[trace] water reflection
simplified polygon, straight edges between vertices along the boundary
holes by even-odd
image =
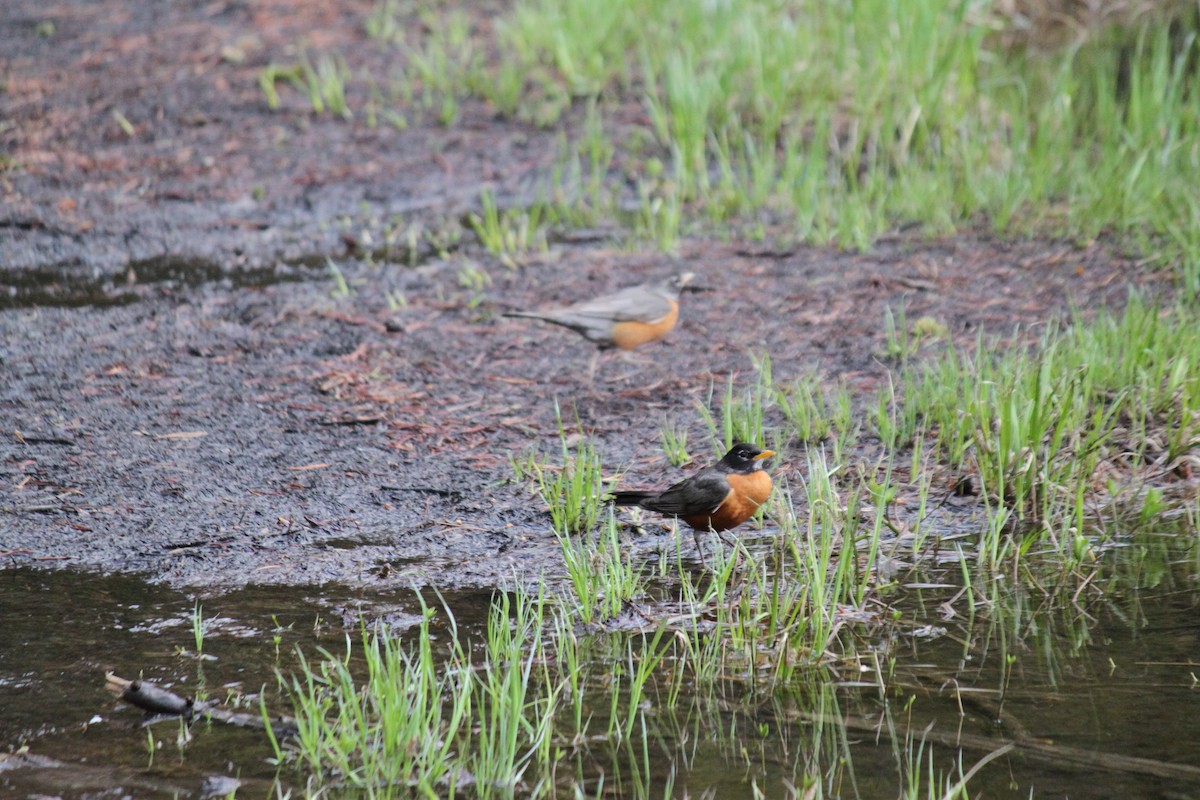
[[[570,796],[861,797],[943,794],[969,773],[971,793],[995,797],[1057,796],[1132,797],[1196,791],[1195,742],[1200,740],[1200,626],[1196,625],[1200,560],[1194,536],[1145,532],[1118,546],[1099,547],[1087,568],[1065,572],[1053,559],[1031,556],[1010,575],[965,587],[954,570],[917,569],[886,595],[894,614],[886,624],[845,626],[846,654],[773,683],[751,667],[699,681],[688,663],[688,650],[669,645],[625,736],[610,734],[619,670],[644,642],[639,633],[594,631],[578,634],[584,735],[565,722],[554,743],[558,756],[546,775],[526,775],[522,790],[542,796]],[[288,674],[296,668],[295,650],[343,652],[345,637],[365,620],[386,619],[402,638],[422,613],[414,593],[369,597],[343,589],[253,589],[202,599],[206,661],[194,657],[194,597],[130,577],[12,569],[0,574],[0,743],[7,752],[27,744],[32,755],[57,765],[0,770],[0,795],[48,794],[82,797],[114,785],[138,796],[200,797],[212,776],[236,776],[253,796],[268,794],[276,775],[269,746],[258,732],[198,723],[187,736],[175,722],[152,727],[153,752],[136,711],[116,707],[102,689],[104,671],[153,680],[187,695],[202,690],[212,698],[255,699],[263,686],[272,711],[287,711],[287,701],[275,689],[275,669]],[[451,630],[475,645],[483,639],[494,592],[445,597],[458,626],[433,625],[433,637],[447,646]],[[288,769],[279,778],[300,797],[307,776]],[[971,767],[1010,742],[1014,747],[972,774]]]

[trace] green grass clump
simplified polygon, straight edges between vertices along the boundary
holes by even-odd
[[[278,109],[280,102],[275,83],[284,79],[308,98],[314,114],[322,114],[327,111],[344,119],[354,117],[346,96],[346,85],[351,76],[345,61],[337,54],[322,54],[314,65],[305,54],[299,63],[288,65],[270,64],[259,72],[259,85],[269,107],[273,110]]]
[[[758,382],[750,388],[740,391],[735,386],[732,375],[727,382],[719,407],[719,417],[711,411],[712,393],[708,404],[697,405],[703,420],[708,428],[714,443],[713,455],[717,458],[722,457],[735,442],[765,443],[767,431],[765,424],[766,408],[770,402],[769,383]]]
[[[543,771],[554,761],[551,734],[567,677],[552,672],[545,648],[546,596],[520,593],[500,595],[491,605],[481,661],[474,663],[470,649],[459,639],[454,617],[445,611],[451,642],[447,651],[435,657],[430,625],[437,613],[421,604],[425,611],[414,642],[407,645],[385,628],[363,632],[361,663],[353,659],[348,645],[345,658],[321,651],[322,661],[312,666],[301,656],[299,671],[289,685],[299,733],[293,749],[285,750],[276,742],[276,758],[308,764],[318,786],[328,783],[360,789],[369,797],[452,795],[463,778],[474,783],[472,796],[483,798],[511,796],[531,766]]]
[[[517,269],[524,254],[533,251],[544,252],[547,248],[545,225],[547,212],[544,206],[536,205],[527,210],[507,211],[499,210],[490,192],[481,194],[481,214],[471,213],[468,217],[468,221],[482,245],[509,269]]]
[[[855,438],[857,427],[854,420],[850,394],[844,385],[839,385],[831,393],[822,388],[820,379],[815,375],[808,375],[786,384],[777,382],[773,387],[773,399],[786,420],[788,432],[799,441],[809,443],[832,440],[835,446],[835,454],[840,456]]]
[[[545,598],[519,593],[512,599],[505,593],[492,605],[488,622],[486,656],[474,676],[476,717],[475,750],[470,763],[481,796],[510,796],[518,787],[526,770],[533,764],[544,766],[551,763],[553,723],[561,691],[549,671],[544,630]]]
[[[1193,334],[1197,320],[1192,310],[1181,306],[1165,311],[1133,295],[1123,313],[1104,313],[1091,322],[1077,316],[1067,330],[1052,325],[1033,348],[1016,343],[997,353],[981,336],[972,356],[955,347],[926,364],[912,365],[905,375],[901,417],[909,427],[919,424],[936,435],[937,452],[954,467],[976,469],[986,492],[1023,523],[1056,525],[1067,521],[1082,530],[1084,497],[1090,493],[1100,461],[1118,459],[1127,471],[1149,462],[1166,468],[1200,441],[1200,343]],[[901,439],[916,434],[912,427],[895,432]]]
[[[671,422],[660,427],[660,437],[665,455],[672,466],[679,467],[691,462],[692,458],[688,452],[687,448],[688,430],[675,422]]]
[[[209,620],[205,620],[203,616],[203,605],[197,600],[194,606],[191,618],[191,622],[195,651],[198,656],[203,654],[204,642]]]
[[[471,23],[467,15],[460,11],[451,11],[436,17],[430,12],[423,14],[421,35],[406,36],[401,43],[413,84],[405,88],[405,95],[415,95],[423,108],[435,110],[439,123],[449,126],[457,120],[463,99],[468,95],[481,66],[480,44],[471,34]]]
[[[711,435],[714,445],[714,456],[719,459],[737,442],[748,442],[766,446],[767,438],[767,414],[773,403],[773,381],[770,357],[765,355],[755,363],[756,372],[753,384],[740,391],[736,388],[734,375],[729,375],[719,406],[719,417],[712,411],[715,387],[710,387],[708,403],[698,405],[698,410]]]
[[[1073,325],[1066,335],[1065,351],[1074,359],[1074,367],[1087,373],[1095,397],[1108,398],[1115,404],[1122,435],[1140,458],[1154,462],[1157,466],[1166,467],[1200,443],[1200,343],[1195,334],[1198,319],[1193,307],[1181,305],[1164,310],[1134,294],[1122,315],[1104,314],[1092,322]]]
[[[555,532],[562,550],[567,571],[578,602],[577,613],[584,623],[609,620],[619,615],[628,603],[644,593],[643,568],[633,563],[620,539],[618,526],[611,508],[604,524],[594,543],[588,535],[570,536]]]
[[[321,650],[322,660],[311,666],[302,655],[298,673],[289,684],[298,732],[293,751],[283,751],[276,742],[276,757],[283,761],[293,758],[306,765],[319,780],[331,780],[367,791],[369,796],[388,795],[388,787],[406,787],[421,794],[435,795],[454,785],[464,767],[456,751],[461,738],[469,734],[475,689],[464,652],[457,650],[449,670],[434,655],[430,624],[433,614],[427,609],[419,627],[415,647],[406,647],[383,627],[374,633],[363,631],[361,654],[365,676],[360,683],[348,642],[345,658]]]
[[[580,436],[574,446],[560,423],[560,438],[563,463],[561,467],[551,467],[533,454],[522,460],[514,458],[512,465],[516,479],[532,478],[542,499],[548,506],[554,531],[561,536],[577,535],[594,530],[599,523],[606,489],[600,453],[588,437]]]
[[[708,402],[697,406],[701,419],[712,437],[715,457],[722,457],[734,442],[742,441],[760,444],[778,452],[790,441],[812,443],[829,440],[839,456],[857,438],[858,426],[854,420],[851,396],[844,385],[829,391],[822,389],[817,375],[804,375],[789,382],[775,379],[771,358],[765,354],[754,360],[755,374],[752,383],[739,390],[737,376],[731,375],[719,400],[715,400],[715,387],[710,390]],[[663,432],[664,447],[673,461],[678,456],[671,437]]]

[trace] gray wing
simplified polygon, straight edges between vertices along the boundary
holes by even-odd
[[[710,513],[716,510],[729,494],[731,488],[724,475],[714,470],[706,469],[688,479],[675,484],[655,498],[649,498],[642,503],[642,507],[668,515],[684,515]]]
[[[600,316],[592,316],[577,313],[569,309],[562,309],[536,313],[531,313],[522,315],[547,321],[573,330],[587,339],[604,347],[611,346],[613,335],[613,326],[614,322],[611,318]]]
[[[609,295],[576,304],[558,312],[563,317],[574,316],[614,322],[627,321],[653,322],[666,316],[672,311],[672,303],[670,297],[666,296],[658,284],[630,287]]]

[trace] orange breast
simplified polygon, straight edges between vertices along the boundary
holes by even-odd
[[[613,345],[621,349],[631,350],[644,344],[659,340],[672,330],[678,320],[678,303],[672,302],[671,311],[660,319],[646,322],[638,321],[622,321],[614,323],[612,333]]]
[[[767,472],[760,470],[749,475],[731,474],[727,478],[731,486],[731,491],[712,514],[696,514],[682,517],[685,522],[694,529],[720,532],[737,527],[749,519],[768,498],[773,486],[772,480]]]

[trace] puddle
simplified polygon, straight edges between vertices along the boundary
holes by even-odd
[[[276,768],[267,762],[272,752],[261,733],[217,724],[192,725],[190,741],[179,743],[180,725],[169,721],[142,729],[140,712],[115,701],[103,688],[106,670],[130,679],[142,678],[188,696],[201,689],[214,699],[240,695],[255,697],[265,685],[269,708],[285,708],[275,689],[274,669],[292,670],[297,644],[310,654],[319,646],[341,650],[347,622],[357,618],[360,601],[344,592],[335,602],[314,590],[276,587],[249,589],[199,601],[205,628],[203,658],[195,657],[194,600],[184,594],[131,577],[11,569],[0,573],[0,604],[4,618],[0,636],[0,754],[27,744],[30,753],[50,765],[19,767],[0,761],[0,797],[51,795],[86,798],[91,793],[123,786],[134,797],[202,797],[212,776],[235,776],[245,784],[274,783]],[[151,756],[147,743],[150,732],[161,746]],[[389,619],[398,630],[404,627],[401,613]]]
[[[217,282],[228,288],[256,287],[323,278],[328,275],[324,260],[300,259],[269,268],[224,270],[218,263],[206,259],[169,255],[131,262],[121,275],[84,275],[76,268],[61,266],[0,272],[0,310],[39,307],[108,307],[125,305],[139,301],[148,287],[192,288]]]
[[[139,301],[149,287],[184,289],[217,283],[227,289],[252,288],[330,278],[329,261],[337,262],[344,256],[334,257],[321,253],[279,259],[274,266],[224,268],[219,262],[200,257],[169,255],[131,261],[119,275],[84,272],[84,267],[74,264],[61,264],[40,268],[0,271],[0,310],[39,307],[115,307]],[[395,263],[415,267],[444,252],[427,242],[393,244],[374,248],[352,247],[354,256],[372,263]]]
[[[763,690],[741,680],[704,693],[686,687],[671,707],[661,685],[655,687],[640,730],[622,742],[600,736],[564,751],[553,784],[564,797],[576,789],[616,796],[709,796],[727,798],[788,795],[788,787],[821,781],[825,796],[894,798],[912,774],[956,776],[1014,737],[1024,743],[971,777],[971,796],[1019,798],[1055,796],[1130,797],[1188,796],[1200,790],[1200,779],[1171,770],[1196,767],[1195,743],[1200,740],[1200,637],[1196,558],[1185,537],[1143,537],[1138,543],[1108,552],[1103,595],[1084,604],[998,593],[993,605],[978,603],[973,617],[940,618],[942,605],[960,595],[954,587],[904,589],[893,601],[906,623],[879,634],[879,660],[860,675],[818,672],[782,688]],[[140,712],[114,701],[103,689],[105,671],[151,681],[189,696],[199,689],[214,699],[243,696],[254,713],[261,687],[273,713],[290,709],[275,687],[275,670],[294,671],[297,646],[312,660],[321,648],[343,654],[347,635],[356,643],[362,619],[382,620],[406,638],[422,618],[413,592],[363,595],[342,587],[250,589],[199,599],[204,628],[203,659],[195,657],[194,597],[131,577],[11,569],[0,573],[0,754],[27,745],[29,758],[0,761],[0,796],[107,797],[114,786],[130,797],[202,797],[241,781],[237,796],[304,795],[304,776],[289,767],[278,775],[262,732],[211,723],[184,728],[172,720],[143,729]],[[461,634],[475,644],[483,640],[493,591],[445,595]],[[593,678],[622,661],[627,633],[581,634]],[[605,731],[608,692],[602,690],[589,731]],[[943,576],[919,576],[912,586],[936,585]],[[433,636],[444,641],[449,629],[439,624]]]

